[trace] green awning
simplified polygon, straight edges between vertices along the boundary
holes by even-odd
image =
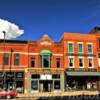
[[[40,53],[40,55],[45,55],[46,54],[51,55],[53,53],[49,50],[42,50]]]

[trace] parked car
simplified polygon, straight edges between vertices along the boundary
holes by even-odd
[[[1,90],[0,93],[0,98],[5,98],[9,99],[17,97],[16,96],[16,92],[14,91],[9,91]]]

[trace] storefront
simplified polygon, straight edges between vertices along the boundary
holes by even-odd
[[[49,74],[45,73],[46,74],[34,74],[36,73],[30,75],[29,89],[31,90],[29,92],[33,93],[34,92],[56,92],[57,90],[57,92],[62,90],[63,87],[64,89],[64,81],[63,83],[64,79],[62,82],[61,84],[61,81],[63,79],[65,78],[60,79],[62,78],[60,77],[63,77],[62,74],[59,73],[58,75],[58,73],[54,74],[53,73],[51,74],[47,73]]]
[[[97,90],[99,87],[99,81],[100,73],[96,72],[66,72],[66,83],[65,87],[66,85],[66,90]]]
[[[1,72],[0,73],[0,88],[4,88],[2,87],[4,86],[7,90],[13,88],[11,89],[16,89],[17,92],[22,92],[23,94],[24,90],[24,72],[21,71],[17,72],[13,71],[9,72],[10,71],[5,71],[5,73]],[[5,85],[3,85],[3,84],[4,84]]]

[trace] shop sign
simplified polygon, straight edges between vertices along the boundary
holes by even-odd
[[[16,78],[23,78],[24,77],[24,73],[22,72],[16,72]]]
[[[7,78],[11,78],[14,77],[14,73],[12,72],[7,72],[6,75]]]
[[[41,75],[40,78],[42,80],[51,80],[52,79],[52,75],[46,74],[45,75]]]

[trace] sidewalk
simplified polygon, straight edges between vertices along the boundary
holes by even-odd
[[[97,91],[69,91],[67,92],[52,92],[38,93],[33,93],[21,94],[17,94],[17,97],[23,98],[22,97],[24,98],[27,97],[47,97],[60,96],[72,96],[85,95],[98,95],[100,93]]]

